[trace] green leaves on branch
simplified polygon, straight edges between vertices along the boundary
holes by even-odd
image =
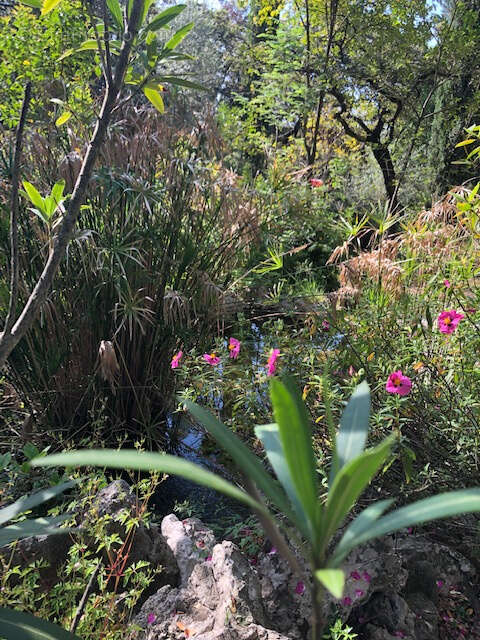
[[[31,211],[40,218],[40,219],[47,227],[51,227],[55,213],[59,212],[63,214],[64,208],[63,204],[66,198],[63,193],[65,185],[65,181],[60,179],[52,188],[50,195],[42,197],[36,188],[32,184],[27,181],[23,181],[24,190],[21,194],[31,201],[34,207],[29,207]]]

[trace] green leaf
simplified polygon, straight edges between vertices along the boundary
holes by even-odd
[[[142,11],[139,24],[142,26],[144,22],[150,8],[154,2],[156,0],[144,0],[143,5]]]
[[[315,577],[334,597],[338,599],[342,597],[345,583],[345,575],[342,569],[323,569],[315,571]]]
[[[192,21],[177,31],[167,43],[165,44],[164,49],[168,51],[173,51],[177,47],[193,28],[194,24]]]
[[[41,490],[35,493],[21,497],[15,502],[1,509],[0,510],[0,524],[3,524],[24,512],[28,511],[45,502],[73,487],[77,484],[77,480],[73,480]]]
[[[52,198],[56,205],[57,206],[63,199],[63,194],[65,186],[65,180],[62,179],[56,183],[55,184],[52,188],[51,193]]]
[[[284,493],[281,488],[266,471],[261,462],[248,448],[242,441],[208,411],[188,400],[182,399],[181,401],[198,422],[202,424],[224,450],[230,455],[244,475],[248,476],[267,497],[275,504],[277,508],[294,520],[294,516]]]
[[[274,377],[270,385],[270,394],[275,419],[278,426],[283,450],[298,499],[302,506],[304,512],[310,523],[311,530],[310,539],[313,539],[317,515],[318,487],[316,465],[312,446],[310,420],[299,390],[293,382],[286,378],[284,382]]]
[[[363,510],[352,522],[347,528],[341,540],[335,549],[328,563],[329,567],[336,567],[340,565],[351,550],[357,546],[357,539],[370,529],[372,525],[393,503],[394,499],[386,499],[377,502]]]
[[[467,139],[462,141],[456,145],[456,148],[468,145],[476,141],[475,139]]]
[[[180,4],[169,8],[159,14],[153,18],[146,28],[148,30],[155,31],[165,26],[177,16],[188,6],[184,4]]]
[[[295,523],[305,536],[309,536],[309,525],[304,511],[296,492],[282,447],[279,433],[279,429],[277,424],[260,425],[255,428],[255,434],[261,441],[263,445],[270,463],[279,481],[285,490],[291,502],[298,517]]]
[[[120,4],[118,0],[106,0],[107,6],[115,22],[121,31],[124,28],[122,10]]]
[[[56,119],[55,124],[58,127],[64,124],[71,118],[72,114],[71,112],[67,111],[65,111]]]
[[[160,113],[164,113],[165,109],[163,100],[160,92],[154,89],[147,87],[142,88],[144,93],[147,98]]]
[[[339,527],[360,495],[384,463],[390,453],[395,436],[393,435],[386,439],[375,448],[365,451],[342,467],[335,478],[332,486],[329,490],[325,515],[326,527],[325,531],[324,544],[327,544],[330,538]]]
[[[23,186],[27,195],[30,200],[39,210],[43,211],[44,207],[44,200],[36,188],[30,183],[26,181],[23,181]]]
[[[252,498],[242,490],[213,473],[205,470],[200,466],[177,457],[165,454],[141,452],[133,450],[86,449],[71,452],[51,455],[37,458],[31,461],[31,466],[63,466],[72,467],[87,466],[154,471],[181,476],[196,483],[218,491],[252,507],[264,511],[264,507]]]
[[[27,6],[29,6],[36,9],[40,9],[42,6],[42,0],[21,0],[21,3]]]
[[[41,14],[42,16],[47,14],[55,8],[61,1],[62,0],[44,0],[41,10]]]
[[[0,637],[4,640],[80,640],[80,638],[59,626],[43,620],[27,613],[6,608],[0,606]]]
[[[4,546],[19,539],[33,536],[46,535],[50,535],[66,533],[72,529],[65,528],[58,528],[58,525],[71,517],[68,515],[56,516],[58,517],[31,519],[23,520],[17,523],[0,528],[0,547]]]
[[[347,546],[347,542],[353,548],[369,540],[392,533],[401,529],[440,519],[467,513],[480,512],[480,488],[474,488],[450,492],[427,498],[398,509],[382,517],[353,539],[350,534],[346,541],[341,541],[343,551]]]
[[[94,39],[89,39],[80,44],[77,48],[71,49],[66,50],[58,59],[58,62],[74,54],[85,51],[97,51],[98,49],[97,41]],[[110,41],[110,49],[111,53],[118,53],[120,48],[119,42],[115,41]]]
[[[340,429],[336,437],[335,458],[339,468],[337,470],[333,464],[329,483],[331,487],[338,470],[360,454],[364,449],[367,438],[369,426],[370,406],[370,391],[367,382],[363,381],[354,391],[342,415]]]

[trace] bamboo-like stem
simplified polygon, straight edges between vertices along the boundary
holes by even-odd
[[[314,577],[312,597],[312,621],[311,625],[312,631],[312,640],[321,640],[322,638],[325,626],[325,620],[323,607],[324,601],[325,590]]]

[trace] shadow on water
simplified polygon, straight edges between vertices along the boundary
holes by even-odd
[[[169,476],[159,487],[153,499],[153,506],[158,515],[163,516],[176,511],[175,506],[184,503],[180,517],[196,516],[208,525],[212,525],[221,530],[247,518],[250,512],[246,506],[215,491],[178,476]],[[214,454],[205,453],[202,446],[205,435],[204,429],[193,423],[184,415],[178,414],[167,418],[168,434],[168,452],[195,463],[235,483],[234,469],[227,467],[219,462]]]

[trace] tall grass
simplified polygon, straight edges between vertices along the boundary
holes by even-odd
[[[203,155],[208,126],[186,132],[148,110],[128,106],[108,136],[72,243],[48,300],[36,325],[11,356],[6,378],[41,423],[65,432],[67,436],[86,432],[94,414],[104,411],[107,438],[118,430],[155,437],[162,435],[159,427],[168,408],[172,381],[170,361],[174,349],[197,342],[217,325],[225,310],[225,290],[231,273],[251,244],[257,225],[255,209],[242,204],[237,185],[219,163],[209,163]],[[44,192],[61,176],[71,186],[84,146],[79,137],[70,133],[59,148],[52,149],[52,140],[34,135],[27,150],[26,177]],[[49,244],[48,231],[24,208],[21,227],[22,293],[26,297],[42,266]],[[113,342],[120,369],[113,386],[98,375],[98,350],[102,339]],[[6,268],[0,276],[0,289],[6,292]],[[3,229],[8,211],[3,203],[0,216]],[[0,301],[0,315],[5,315],[5,295]],[[0,242],[7,250],[7,234],[0,234]],[[37,152],[41,147],[49,150],[45,156]]]

